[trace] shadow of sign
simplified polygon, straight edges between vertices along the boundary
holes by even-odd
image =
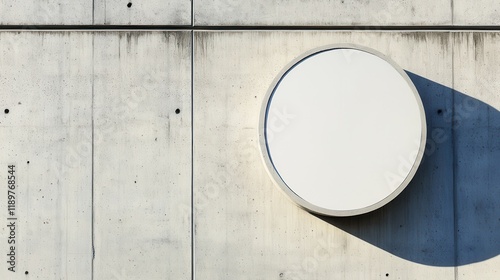
[[[458,266],[483,261],[500,254],[500,112],[493,107],[469,96],[410,72],[407,73],[420,93],[426,113],[428,136],[424,158],[415,176],[404,192],[387,205],[373,212],[359,216],[343,218],[317,216],[321,219],[363,240],[399,257],[418,263],[435,266]]]

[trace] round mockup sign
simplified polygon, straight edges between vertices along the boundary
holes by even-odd
[[[395,198],[408,184],[414,175],[423,156],[426,136],[425,114],[421,100],[415,87],[405,72],[390,59],[373,50],[353,45],[335,45],[313,50],[296,59],[283,70],[270,87],[264,102],[261,114],[259,134],[263,158],[272,177],[291,199],[307,210],[324,215],[337,216],[352,216],[375,210]]]

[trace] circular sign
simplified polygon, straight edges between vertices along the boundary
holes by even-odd
[[[405,72],[387,57],[373,50],[353,45],[336,45],[313,50],[296,59],[282,71],[272,84],[265,98],[261,114],[259,134],[263,158],[272,177],[291,199],[307,210],[324,215],[337,216],[352,216],[375,210],[395,198],[408,184],[414,175],[422,158],[425,145],[426,133],[425,113],[417,90]]]

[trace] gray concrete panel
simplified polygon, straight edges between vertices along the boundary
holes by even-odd
[[[0,179],[2,187],[0,198],[0,218],[3,225],[0,232],[2,263],[0,271],[0,279],[90,279],[92,256],[92,157],[91,153],[92,117],[91,113],[92,95],[92,33],[49,32],[43,33],[20,32],[1,32],[0,37],[0,101],[1,106],[0,129],[0,158],[1,166]],[[15,180],[14,199],[8,198],[8,165],[15,165]],[[6,262],[11,250],[10,246],[15,246],[15,273],[7,269],[13,265]],[[6,206],[15,200],[15,209],[12,214]],[[6,226],[11,222],[15,223],[14,229]],[[14,217],[18,220],[6,220]]]
[[[69,1],[54,0],[48,1],[26,0],[20,1],[0,0],[0,25],[82,25],[92,24],[93,4],[93,0]]]
[[[285,1],[271,0],[271,1],[197,0],[194,3],[194,19],[195,25],[214,25],[229,26],[262,25],[276,26],[280,25],[289,26],[320,26],[339,25],[343,26],[356,25],[368,25],[372,26],[395,25],[452,25],[452,6],[450,0],[417,0],[405,1],[391,0],[387,1],[347,0],[332,1],[328,0],[304,1],[299,0]]]
[[[94,279],[191,279],[191,222],[190,215],[191,191],[191,36],[189,32],[96,32],[95,37],[94,59],[95,63],[94,109],[94,204],[95,222],[94,226],[95,244]]]
[[[453,0],[453,12],[454,24],[457,25],[473,26],[476,25],[500,25],[500,1],[494,0],[477,0],[473,1],[463,0]]]
[[[130,1],[110,0],[96,0],[94,9],[95,13],[95,24],[100,25],[187,25],[191,25],[191,0],[165,0],[161,1],[157,0],[140,1],[128,0]]]
[[[194,151],[193,158],[195,215],[195,268],[197,279],[321,279],[387,279],[387,276],[402,279],[454,279],[454,230],[453,185],[451,179],[453,170],[451,122],[444,120],[443,112],[451,112],[452,104],[452,46],[449,33],[395,32],[196,32],[194,55]],[[264,96],[271,82],[284,66],[305,51],[324,45],[334,43],[353,43],[368,46],[389,56],[408,72],[419,90],[427,113],[430,147],[415,178],[404,193],[382,209],[366,215],[350,218],[325,218],[312,215],[296,206],[275,186],[263,165],[257,143],[258,135],[258,118]],[[282,112],[283,126],[294,120],[293,112]]]
[[[454,120],[456,165],[454,179],[456,187],[457,233],[457,273],[458,279],[494,279],[498,278],[500,263],[500,200],[500,174],[499,170],[500,158],[500,82],[497,78],[500,74],[500,56],[498,52],[500,45],[500,33],[476,32],[474,33],[456,33],[455,39],[454,80],[455,87]]]

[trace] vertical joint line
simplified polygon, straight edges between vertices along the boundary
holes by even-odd
[[[91,75],[92,85],[91,108],[91,142],[92,140],[91,147],[91,243],[92,249],[91,272],[91,279],[94,279],[94,269],[95,251],[94,242],[95,238],[94,225],[94,91],[95,77],[94,73],[95,69],[95,49],[94,45],[95,41],[95,33],[92,33],[92,68]]]
[[[195,278],[195,220],[194,213],[195,215],[194,206],[194,146],[194,87],[194,30],[191,30],[191,270],[192,280],[196,279]]]
[[[452,176],[453,198],[453,231],[454,244],[453,242],[454,250],[454,276],[455,280],[459,279],[458,278],[458,237],[457,206],[457,202],[456,169],[457,165],[456,156],[456,142],[454,122],[455,118],[455,96],[456,98],[455,89],[455,39],[456,33],[450,32],[451,45],[452,67],[452,94],[451,109],[452,113],[451,130],[452,160]]]
[[[194,0],[191,0],[191,26],[194,27]]]

